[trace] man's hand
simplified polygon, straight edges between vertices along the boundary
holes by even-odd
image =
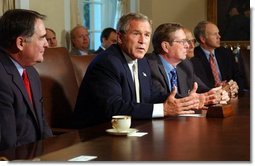
[[[205,97],[205,105],[218,104],[227,104],[227,103],[230,99],[228,95],[227,90],[226,92],[223,88],[222,90],[222,86],[214,88],[207,92],[203,93]]]
[[[239,87],[238,86],[236,82],[232,80],[230,80],[230,81],[226,83],[223,87],[223,89],[227,91],[228,92],[230,97],[233,98],[237,96]]]
[[[196,93],[197,87],[197,83],[192,90],[189,96],[182,98],[179,99],[175,98],[175,96],[177,92],[177,88],[175,86],[174,89],[168,97],[167,99],[164,103],[164,116],[175,116],[181,114],[188,114],[193,113],[195,112],[191,110],[194,110],[199,109],[200,105],[203,105],[201,104],[199,98],[201,96]]]

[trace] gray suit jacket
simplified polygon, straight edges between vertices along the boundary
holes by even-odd
[[[36,70],[32,67],[27,67],[26,69],[30,82],[34,105],[32,105],[30,101],[21,77],[16,67],[11,60],[8,55],[4,50],[0,49],[0,110],[0,150],[6,149],[12,147],[33,142],[44,138],[52,135],[52,133],[46,122],[44,118],[43,107],[43,100],[42,96],[40,79],[38,74]]]
[[[197,92],[205,92],[209,90],[209,88],[195,75],[192,63],[188,60],[185,60],[178,64],[176,68],[177,69],[178,85],[178,92],[176,97],[183,97],[187,96],[190,90],[192,90],[194,82],[197,82],[199,86]],[[146,59],[147,58],[151,68],[152,79],[153,85],[154,90],[159,91],[160,91],[162,95],[170,94],[170,90],[168,84],[168,79],[163,65],[161,61],[159,56],[154,53],[151,53],[146,55]]]
[[[69,53],[70,55],[74,55],[83,56],[85,55],[81,54],[80,50],[73,47]],[[96,53],[92,50],[88,50],[88,54],[93,54]]]

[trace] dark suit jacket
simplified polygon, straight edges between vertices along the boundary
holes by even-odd
[[[238,65],[235,61],[234,56],[231,51],[223,47],[221,47],[215,49],[215,57],[219,66],[220,72],[222,77],[222,81],[227,80],[225,81],[229,81],[232,79],[237,82],[238,86],[239,86],[239,90],[243,90],[243,79],[239,72]],[[200,46],[199,46],[195,48],[194,53],[195,56],[191,59],[196,74],[208,87],[213,88],[215,83],[209,61],[208,61],[204,52]]]
[[[178,88],[178,92],[176,97],[184,97],[188,95],[189,91],[193,89],[193,86],[194,82],[197,82],[199,86],[198,85],[199,88],[197,92],[205,92],[209,90],[209,88],[195,75],[194,70],[192,64],[189,60],[185,60],[183,61],[177,65],[176,70],[177,68]],[[161,61],[159,56],[154,53],[151,53],[146,55],[146,59],[147,58],[151,68],[153,86],[153,90],[160,91],[162,95],[169,95],[170,91],[168,84],[168,79],[163,65]]]
[[[102,52],[103,51],[105,50],[100,46],[95,52],[95,54],[98,54]]]
[[[12,147],[33,142],[46,137],[52,136],[52,132],[46,123],[44,119],[43,106],[43,102],[41,90],[41,85],[39,75],[33,67],[28,67],[26,68],[28,75],[30,81],[31,89],[33,96],[34,108],[30,101],[21,77],[16,67],[11,60],[6,52],[0,49],[0,114],[0,150],[6,149]]]
[[[114,44],[102,53],[93,60],[89,66],[81,84],[79,91],[74,113],[74,118],[75,127],[84,127],[100,123],[111,119],[112,116],[120,114],[127,115],[131,115],[135,119],[151,119],[152,117],[153,106],[152,102],[161,102],[161,99],[151,96],[151,77],[149,64],[145,58],[138,60],[139,76],[140,85],[141,103],[136,104],[134,84],[131,73],[126,60],[118,45]]]

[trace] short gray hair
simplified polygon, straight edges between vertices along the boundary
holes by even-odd
[[[119,20],[117,26],[117,31],[120,33],[126,33],[128,30],[130,25],[130,21],[135,20],[148,21],[152,29],[152,21],[145,15],[141,13],[129,13],[127,14],[122,16]]]
[[[194,29],[194,35],[196,39],[200,44],[201,42],[200,37],[203,36],[205,37],[206,36],[205,31],[207,23],[208,24],[215,24],[209,21],[202,21],[198,23]]]

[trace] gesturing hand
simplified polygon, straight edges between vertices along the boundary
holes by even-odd
[[[188,114],[193,113],[195,112],[191,110],[198,109],[200,106],[199,95],[196,94],[197,86],[198,85],[194,85],[194,87],[191,92],[189,96],[182,98],[179,99],[175,98],[175,96],[177,92],[177,88],[175,87],[168,97],[164,103],[164,116],[175,116],[181,114]]]

